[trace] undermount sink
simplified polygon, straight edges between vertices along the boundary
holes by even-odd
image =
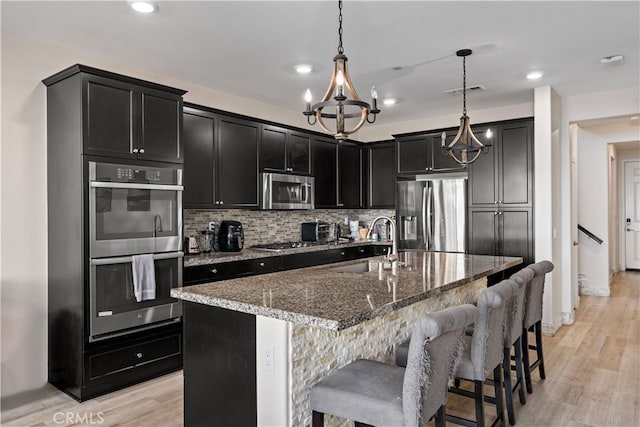
[[[332,268],[333,271],[349,273],[365,273],[374,271],[378,271],[381,267],[382,263],[379,261],[375,261],[369,260],[354,264],[345,266],[337,267]]]

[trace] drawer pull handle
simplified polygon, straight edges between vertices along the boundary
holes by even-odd
[[[209,271],[213,274],[216,274],[218,272],[217,269],[212,269]]]
[[[264,267],[265,265],[265,263],[264,262],[260,262],[259,265],[260,267]]]
[[[136,353],[136,357],[139,359],[140,359],[144,356],[143,355],[141,352],[137,352],[139,353]]]
[[[360,253],[364,253],[365,252],[364,248],[360,248],[358,249]]]
[[[345,254],[344,250],[343,252],[342,250],[341,255],[344,256]]]

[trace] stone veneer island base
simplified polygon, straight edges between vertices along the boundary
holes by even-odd
[[[172,291],[172,296],[184,299],[184,408],[185,426],[214,425],[306,426],[311,424],[309,388],[332,371],[359,358],[368,358],[393,363],[394,345],[408,338],[415,320],[419,315],[446,307],[475,301],[480,291],[486,287],[488,276],[520,264],[521,258],[499,257],[427,252],[406,252],[401,254],[400,261],[387,270],[380,257],[187,287]],[[345,420],[327,416],[324,425],[348,425]]]

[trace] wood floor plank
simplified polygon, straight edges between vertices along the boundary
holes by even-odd
[[[554,337],[543,336],[547,380],[541,380],[537,371],[532,376],[534,393],[527,396],[527,404],[521,407],[515,397],[516,426],[607,427],[640,427],[640,272],[626,272],[617,275],[611,283],[611,297],[582,296],[574,325],[562,327]],[[180,371],[81,403],[50,387],[41,399],[23,406],[2,412],[1,425],[9,427],[33,427],[97,425],[82,422],[60,423],[60,414],[95,415],[102,414],[103,420],[99,425],[109,427],[179,427],[183,425],[182,372]],[[450,394],[446,410],[468,418],[473,418],[473,401]],[[494,419],[495,413],[487,404],[486,420]],[[492,387],[485,387],[486,394],[492,394]]]

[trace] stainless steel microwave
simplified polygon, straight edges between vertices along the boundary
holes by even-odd
[[[306,176],[272,173],[261,173],[261,190],[260,208],[268,210],[271,209],[275,210],[314,209],[315,189],[315,178]]]

